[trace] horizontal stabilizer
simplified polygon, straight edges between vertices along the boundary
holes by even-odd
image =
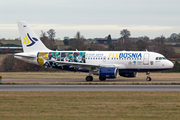
[[[30,58],[34,58],[38,56],[36,56],[31,54],[23,53],[17,53],[13,56],[25,57]]]

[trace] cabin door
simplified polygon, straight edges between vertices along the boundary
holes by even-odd
[[[143,61],[143,65],[149,65],[149,53],[145,53],[144,56]]]

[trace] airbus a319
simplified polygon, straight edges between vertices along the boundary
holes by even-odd
[[[72,71],[86,72],[90,74],[86,77],[86,81],[93,81],[93,76],[91,75],[98,75],[100,81],[104,81],[107,79],[117,78],[119,75],[125,77],[136,77],[138,74],[138,72],[146,72],[166,70],[171,69],[174,65],[171,61],[167,60],[164,56],[160,54],[155,52],[141,51],[53,51],[45,47],[45,46],[42,42],[37,36],[31,29],[26,22],[22,21],[18,22],[18,26],[21,38],[21,40],[24,52],[15,54],[14,57],[23,61],[46,67],[46,68],[51,67],[57,69],[71,71]],[[149,75],[146,79],[147,81],[151,81],[151,77]]]

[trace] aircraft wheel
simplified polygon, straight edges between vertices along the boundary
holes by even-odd
[[[146,79],[147,81],[151,81],[151,77],[147,77]]]
[[[107,79],[103,77],[99,77],[100,82],[101,81],[105,81]]]
[[[91,76],[87,76],[86,79],[86,81],[93,81],[93,77]]]

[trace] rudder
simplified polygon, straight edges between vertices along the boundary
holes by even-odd
[[[37,36],[34,32],[28,25],[25,21],[19,21],[21,22],[17,22],[19,30],[20,35],[21,37],[21,41],[23,48],[24,52],[45,52],[52,51],[48,49]]]

